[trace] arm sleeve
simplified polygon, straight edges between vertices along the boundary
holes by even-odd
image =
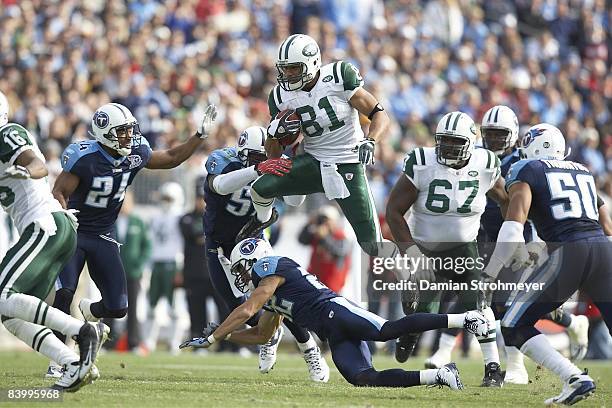
[[[238,190],[249,184],[249,183],[253,181],[259,176],[253,165],[249,167],[229,172],[225,174],[215,175],[212,181],[211,186],[213,191],[221,195],[226,195]]]
[[[597,196],[597,208],[599,208],[605,204],[605,203],[602,198],[598,195]]]

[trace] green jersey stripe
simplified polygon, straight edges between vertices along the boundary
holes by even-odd
[[[280,103],[281,105],[283,101],[282,100],[280,86],[277,85],[275,88],[276,100],[277,106],[279,109],[280,111]]]
[[[425,165],[425,156],[423,148],[420,148],[418,149],[421,160],[421,165]]]
[[[487,163],[486,168],[491,168],[492,157],[492,153],[491,152],[487,150]]]
[[[337,67],[340,63],[341,62],[335,62],[332,68],[334,80],[335,83],[339,83],[340,81],[338,72]]]

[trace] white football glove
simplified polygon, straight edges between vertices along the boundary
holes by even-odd
[[[300,131],[301,127],[301,122],[298,120],[288,120],[289,116],[296,112],[292,110],[288,110],[279,118],[274,118],[269,124],[267,128],[267,134],[269,138],[276,139],[282,139],[288,136],[293,135]]]
[[[227,258],[224,256],[224,252],[222,248],[218,246],[217,251],[217,256],[220,263],[226,274],[230,273],[231,269],[231,261]]]
[[[534,266],[539,266],[544,263],[548,256],[546,243],[542,241],[532,241],[526,244],[526,248],[532,261]]]
[[[77,216],[76,215],[81,211],[74,209],[66,209],[68,210],[64,210],[64,212],[70,220],[71,224],[75,231],[77,231],[79,225]]]
[[[18,179],[27,179],[31,177],[29,170],[25,167],[17,165],[12,165],[6,169],[4,175],[7,177]]]
[[[510,265],[509,265],[513,272],[524,270],[524,269],[533,265],[533,260],[530,255],[525,244],[523,243],[519,243],[510,262]]]
[[[417,286],[419,286],[419,281],[423,280],[429,282],[435,282],[436,280],[435,274],[433,270],[426,267],[428,263],[428,259],[420,250],[416,244],[407,249],[405,255],[409,258],[414,260],[410,262],[410,266],[418,265],[416,269],[410,271],[410,276],[409,280],[413,282],[417,282]]]
[[[370,138],[366,138],[360,141],[359,141],[357,145],[354,149],[354,151],[357,151],[359,155],[359,161],[364,165],[372,165],[375,161],[374,157],[375,145],[375,141]]]
[[[206,337],[196,337],[189,340],[188,340],[179,345],[179,349],[188,348],[186,347],[201,348],[207,348],[211,346],[211,344],[207,339]]]
[[[215,105],[211,104],[206,109],[202,120],[198,127],[197,132],[197,136],[202,139],[206,139],[209,135],[212,130],[216,125],[215,121],[217,116],[217,110]]]

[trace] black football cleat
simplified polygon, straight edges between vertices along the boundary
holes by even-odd
[[[395,359],[400,363],[404,363],[413,353],[420,336],[420,334],[407,334],[409,335],[404,335],[398,338],[395,345]]]
[[[259,236],[264,230],[273,224],[278,220],[279,216],[277,210],[273,207],[271,216],[269,220],[263,223],[259,221],[256,214],[252,216],[250,220],[244,225],[237,235],[236,239],[236,243],[248,238],[255,238]]]
[[[505,371],[502,371],[500,365],[495,362],[491,362],[485,366],[485,372],[484,377],[482,381],[481,387],[496,387],[501,388],[504,383]]]

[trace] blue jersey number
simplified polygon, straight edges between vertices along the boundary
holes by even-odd
[[[550,194],[552,200],[563,200],[564,202],[552,205],[551,209],[553,217],[557,220],[562,220],[570,218],[581,218],[585,214],[587,218],[598,220],[598,211],[596,205],[596,194],[595,183],[591,174],[574,174],[563,172],[552,172],[546,173]],[[578,191],[572,188],[578,186]]]
[[[92,207],[101,208],[107,208],[111,194],[112,195],[114,180],[112,176],[101,176],[99,177],[94,177],[92,183],[91,189],[86,199],[85,204]],[[122,175],[122,177],[119,188],[113,198],[121,202],[124,198],[130,175],[130,171]]]
[[[233,215],[238,217],[242,217],[250,213],[252,205],[251,206],[250,187],[246,186],[239,190],[235,191],[232,195],[226,206],[226,210]]]

